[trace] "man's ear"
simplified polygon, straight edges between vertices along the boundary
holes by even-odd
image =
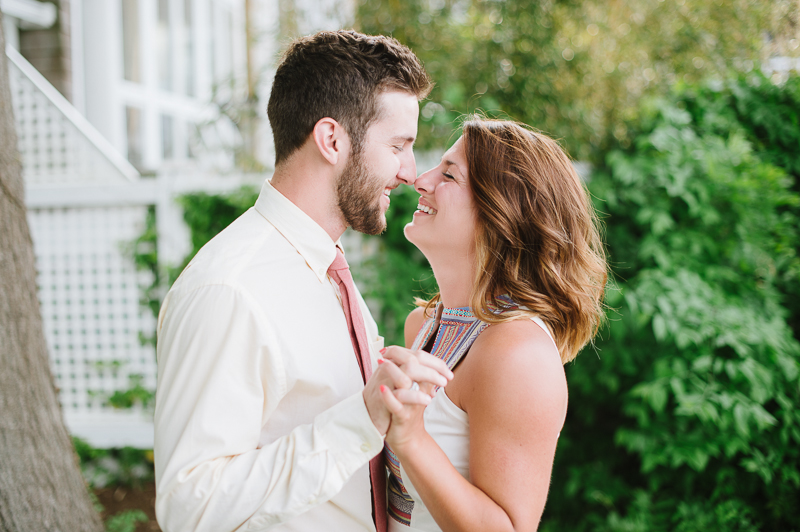
[[[336,120],[328,117],[321,119],[316,123],[312,132],[312,137],[322,157],[326,159],[330,164],[335,166],[340,160],[346,156],[346,151],[349,144],[349,139],[344,129],[340,126]]]

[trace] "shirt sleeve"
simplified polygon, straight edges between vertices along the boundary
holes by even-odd
[[[360,392],[317,415],[311,424],[300,425],[286,435],[258,449],[262,427],[287,391],[286,378],[280,353],[274,351],[270,327],[256,305],[242,292],[224,284],[199,288],[182,295],[170,294],[166,299],[159,319],[158,356],[159,373],[155,415],[156,508],[159,524],[165,532],[186,531],[215,531],[268,529],[325,502],[338,493],[354,473],[382,450],[382,437],[371,421]]]

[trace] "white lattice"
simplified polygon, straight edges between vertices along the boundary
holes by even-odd
[[[9,47],[6,52],[8,58],[11,90],[18,137],[18,144],[23,160],[25,178],[27,185],[125,182],[138,176],[136,170],[113,150],[107,141],[15,50]]]
[[[103,404],[103,398],[114,391],[129,389],[129,375],[142,375],[144,388],[155,389],[155,356],[153,347],[141,345],[139,333],[151,334],[155,329],[154,316],[139,304],[140,293],[139,286],[150,282],[149,275],[135,270],[131,260],[121,249],[124,243],[132,240],[143,232],[147,206],[117,206],[113,207],[29,209],[29,222],[34,240],[41,308],[52,364],[65,415],[93,413],[113,410]]]

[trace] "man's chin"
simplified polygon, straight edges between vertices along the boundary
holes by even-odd
[[[365,219],[358,220],[353,223],[348,223],[353,230],[370,235],[378,235],[382,233],[386,230],[387,224],[386,218],[384,213],[380,213],[377,217],[369,220]]]
[[[387,226],[385,217],[382,217],[381,224],[375,224],[370,226],[367,231],[361,231],[361,232],[369,235],[373,235],[373,236],[382,234],[386,230]]]

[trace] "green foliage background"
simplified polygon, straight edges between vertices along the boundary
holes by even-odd
[[[721,86],[685,87],[669,97],[644,106],[640,118],[628,124],[635,133],[631,147],[611,149],[592,177],[591,189],[607,223],[606,237],[617,285],[609,293],[610,325],[596,345],[567,367],[571,396],[570,412],[562,435],[542,530],[800,530],[800,415],[800,345],[790,325],[792,297],[800,283],[800,200],[790,164],[785,169],[769,163],[792,162],[798,144],[784,147],[753,124],[760,123],[797,139],[800,79],[794,77],[782,88],[773,87],[763,76],[750,75]],[[777,100],[785,102],[787,113],[764,114]]]

